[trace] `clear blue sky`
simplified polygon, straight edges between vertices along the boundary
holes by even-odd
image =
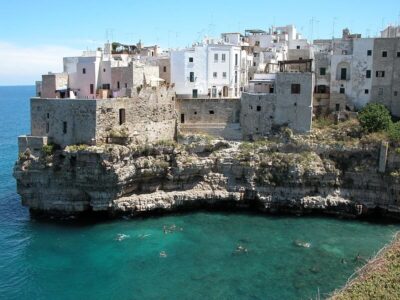
[[[80,50],[88,48],[93,49],[103,44],[107,36],[121,42],[137,42],[140,38],[144,44],[158,44],[165,48],[189,45],[206,35],[217,36],[222,32],[241,31],[247,28],[267,29],[271,25],[281,25],[294,24],[307,38],[331,38],[333,29],[333,22],[335,22],[335,35],[338,36],[344,27],[349,27],[352,32],[360,33],[364,36],[368,33],[372,36],[389,23],[395,24],[399,23],[400,7],[400,0],[372,1],[341,0],[331,1],[271,1],[263,0],[241,1],[180,0],[152,1],[120,0],[112,1],[74,0],[66,1],[34,0],[15,0],[1,2],[0,18],[0,84],[25,84],[40,78],[40,74],[55,66],[55,59],[60,57],[58,69],[53,71],[60,71],[62,62],[61,57],[65,55],[79,54]],[[11,61],[22,57],[24,65],[19,64],[14,68],[8,65]],[[32,61],[31,67],[25,66]]]

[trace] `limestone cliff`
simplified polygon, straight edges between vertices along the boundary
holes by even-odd
[[[312,135],[296,136],[281,134],[278,138],[252,143],[229,142],[192,136],[182,140],[180,144],[162,143],[143,146],[106,145],[86,147],[73,146],[37,157],[27,152],[16,162],[14,173],[23,204],[36,211],[52,214],[76,214],[84,212],[106,212],[112,215],[121,213],[130,214],[160,210],[172,210],[185,207],[218,206],[252,207],[269,212],[288,212],[297,214],[319,212],[346,215],[363,215],[378,211],[396,217],[400,217],[400,207],[398,203],[400,192],[399,178],[400,155],[393,151],[389,151],[389,163],[384,173],[378,172],[380,143],[348,139],[329,143],[320,141]]]

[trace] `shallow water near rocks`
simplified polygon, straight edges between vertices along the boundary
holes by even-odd
[[[90,224],[40,222],[30,218],[28,211],[20,205],[20,200],[15,191],[15,182],[11,175],[14,162],[17,157],[17,136],[29,132],[29,98],[34,92],[34,87],[0,87],[0,298],[5,299],[202,299],[304,299],[315,298],[319,289],[322,297],[343,285],[356,268],[363,264],[363,260],[355,257],[369,258],[389,241],[399,226],[315,217],[273,217],[256,214],[218,213],[201,212],[131,220],[119,220]]]

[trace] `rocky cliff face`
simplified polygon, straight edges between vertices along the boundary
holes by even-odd
[[[22,203],[33,210],[53,214],[76,214],[84,212],[99,212],[132,214],[161,210],[172,210],[184,207],[219,206],[253,207],[268,212],[288,212],[298,214],[316,212],[358,216],[373,213],[377,208],[382,212],[396,217],[400,217],[400,195],[399,174],[396,170],[400,167],[400,154],[390,152],[388,168],[385,173],[378,173],[380,143],[369,144],[340,142],[322,143],[311,137],[294,137],[289,135],[274,139],[252,143],[242,143],[191,137],[178,144],[159,143],[159,145],[135,146],[110,145],[87,147],[69,147],[47,155],[43,153],[39,158],[27,153],[21,155],[15,166],[14,173]]]

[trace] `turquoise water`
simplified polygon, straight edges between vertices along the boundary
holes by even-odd
[[[53,223],[31,220],[26,209],[21,207],[18,196],[15,192],[15,183],[11,175],[13,163],[17,156],[16,136],[29,131],[29,96],[34,93],[33,87],[0,87],[0,299],[217,299],[308,299],[316,296],[318,289],[324,295],[345,283],[347,279],[362,262],[354,259],[358,254],[366,258],[372,255],[391,239],[398,226],[322,218],[271,217],[259,215],[202,212],[190,214],[131,220],[122,220],[93,224]],[[248,252],[236,251],[238,244]],[[298,246],[302,243],[310,243],[310,248]]]

